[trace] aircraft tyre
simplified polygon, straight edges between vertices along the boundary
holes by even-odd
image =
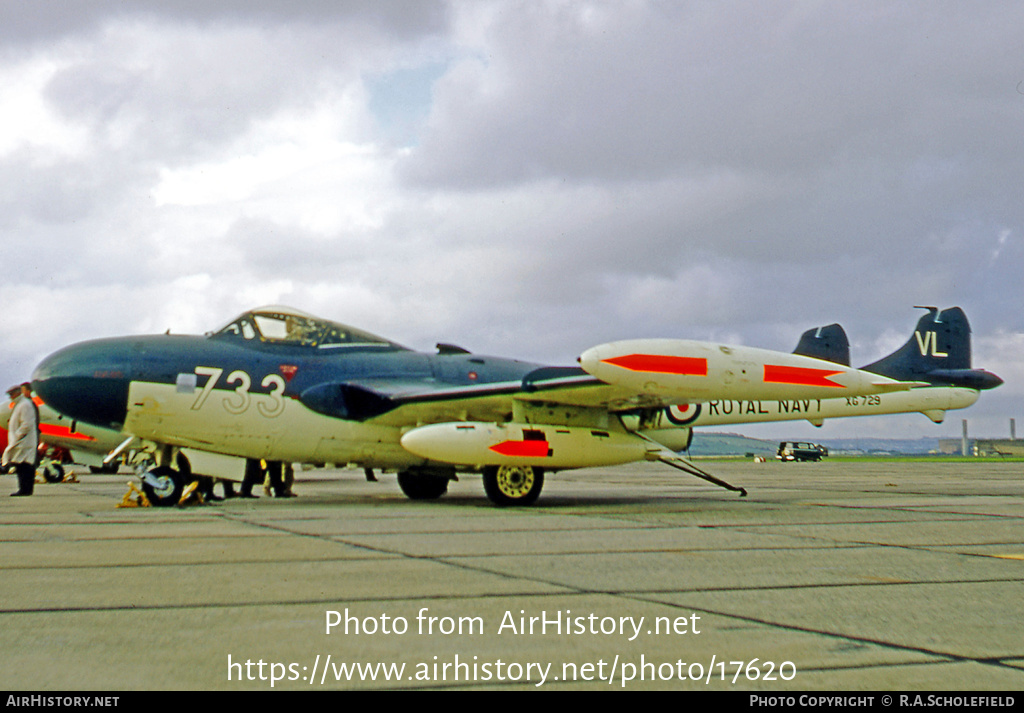
[[[158,507],[167,507],[177,505],[182,495],[185,483],[180,473],[167,466],[159,466],[144,473],[142,477],[142,489],[151,504]]]
[[[40,467],[40,473],[47,483],[58,483],[63,482],[65,473],[61,464],[50,461],[51,462],[44,462]]]
[[[433,500],[442,497],[447,491],[450,480],[447,477],[427,472],[418,472],[410,470],[398,472],[397,479],[403,493],[412,500]]]
[[[485,491],[488,497],[496,506],[521,506],[533,504],[539,496],[543,486],[544,478],[543,468],[529,466],[522,466],[505,465],[501,466],[490,466],[484,469],[483,480]]]

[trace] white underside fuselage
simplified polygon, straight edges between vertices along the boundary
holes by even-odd
[[[492,463],[485,461],[492,445],[497,447],[522,433],[513,423],[490,427],[478,423],[473,437],[486,439],[492,432],[494,442],[476,444],[479,454],[468,457],[456,438],[451,449],[440,433],[436,441],[446,447],[413,453],[401,444],[403,436],[414,431],[449,431],[456,436],[471,436],[464,424],[449,423],[397,426],[345,420],[315,413],[296,400],[278,395],[245,391],[204,390],[173,385],[135,381],[131,383],[124,431],[140,438],[205,454],[293,462],[350,464],[387,469],[403,469],[432,462],[471,467],[518,461],[560,469],[607,465],[644,459],[650,449],[640,442],[632,444],[634,429],[676,451],[686,446],[689,429],[696,427],[788,420],[807,420],[818,425],[826,419],[920,411],[933,420],[941,421],[946,410],[964,408],[978,400],[977,390],[937,386],[877,395],[822,399],[754,401],[710,401],[661,409],[655,419],[642,425],[627,418],[596,439],[590,431],[576,443],[569,430],[534,424],[528,427],[552,432],[545,438],[552,444],[550,460],[526,447],[521,455],[503,455]],[[197,472],[234,479],[240,479],[243,471],[237,464],[219,466],[217,459],[208,459]],[[563,438],[572,448],[554,446]]]

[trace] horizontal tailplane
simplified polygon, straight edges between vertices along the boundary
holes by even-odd
[[[886,357],[861,369],[899,381],[925,382],[932,385],[955,386],[979,390],[995,388],[1004,382],[997,376],[984,370],[971,368],[971,328],[964,312],[959,306],[940,311],[935,307],[924,307],[929,311],[919,321],[913,335],[900,349]]]

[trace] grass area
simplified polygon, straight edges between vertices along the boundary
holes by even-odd
[[[1024,462],[1024,456],[973,456],[951,455],[904,455],[893,454],[889,455],[843,455],[829,456],[827,460],[839,462],[929,462],[986,463]]]
[[[896,462],[900,463],[923,462],[932,463],[951,462],[967,464],[1018,463],[1024,463],[1024,456],[986,457],[954,455],[901,455],[897,454],[881,455],[831,455],[824,458],[822,462],[863,463],[874,462]],[[741,459],[752,460],[748,457],[741,455],[694,455],[694,460],[712,461],[716,460],[727,461],[735,461]],[[768,461],[775,461],[774,456],[767,456]]]

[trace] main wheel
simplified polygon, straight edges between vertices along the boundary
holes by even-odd
[[[178,472],[167,466],[159,466],[148,471],[142,475],[142,490],[153,506],[164,507],[174,506],[180,501],[184,487],[184,478]]]
[[[418,472],[410,470],[398,472],[397,478],[400,488],[407,497],[413,500],[429,500],[441,498],[447,491],[450,481],[447,477],[427,472]]]
[[[544,478],[543,469],[531,466],[520,466],[504,465],[485,468],[483,475],[484,488],[489,499],[495,504],[501,506],[514,506],[529,505],[535,502],[539,496],[543,486]]]
[[[58,483],[63,482],[64,476],[64,470],[61,464],[51,460],[43,462],[40,466],[40,472],[44,479],[48,483]]]

